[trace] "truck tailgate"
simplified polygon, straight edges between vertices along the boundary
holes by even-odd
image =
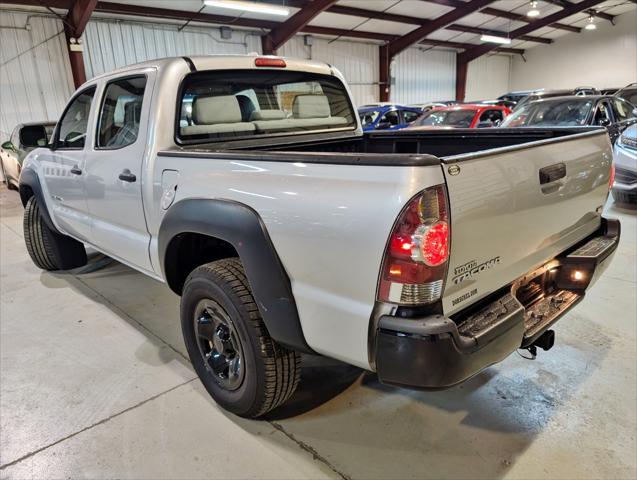
[[[449,195],[451,226],[451,244],[449,265],[443,298],[444,313],[450,315],[508,284],[561,253],[596,230],[600,224],[600,213],[608,194],[612,151],[606,130],[600,130],[518,146],[444,158],[443,167]]]

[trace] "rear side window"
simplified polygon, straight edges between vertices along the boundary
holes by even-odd
[[[146,82],[146,76],[137,76],[121,79],[108,83],[105,90],[99,119],[97,144],[97,148],[117,149],[133,144],[137,139],[139,131],[142,103]]]
[[[71,102],[64,113],[59,125],[57,148],[78,149],[82,149],[85,144],[86,136],[91,105],[95,92],[95,87],[91,87],[75,97]]]
[[[335,77],[311,73],[271,70],[235,70],[229,71],[196,72],[187,76],[182,87],[176,138],[183,143],[192,143],[255,137],[273,134],[288,134],[341,129],[352,129],[356,127],[355,113],[343,84]]]

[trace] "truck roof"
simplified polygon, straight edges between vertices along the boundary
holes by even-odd
[[[93,78],[90,81],[121,74],[131,71],[146,68],[151,68],[164,69],[175,63],[184,63],[184,65],[191,62],[197,70],[259,69],[273,67],[255,67],[255,58],[272,58],[283,59],[287,65],[283,68],[279,67],[274,67],[274,69],[281,70],[291,70],[309,72],[328,75],[333,74],[333,68],[328,63],[287,57],[258,55],[257,52],[243,55],[215,54],[184,57],[166,57],[130,65],[104,73]]]

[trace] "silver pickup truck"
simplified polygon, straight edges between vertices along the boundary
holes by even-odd
[[[521,348],[549,349],[553,343],[552,324],[579,301],[609,263],[620,239],[619,221],[601,217],[611,180],[611,145],[604,129],[508,129],[373,133],[364,135],[342,74],[326,63],[260,56],[209,56],[165,59],[136,65],[94,78],[78,89],[59,120],[50,146],[32,151],[25,161],[20,179],[26,246],[35,264],[45,270],[71,269],[86,263],[86,244],[166,284],[181,297],[181,323],[188,354],[206,389],[221,406],[239,415],[255,418],[282,404],[292,395],[300,379],[300,353],[319,353],[377,373],[381,382],[415,388],[440,388],[455,385]]]

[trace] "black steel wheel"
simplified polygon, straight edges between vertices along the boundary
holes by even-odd
[[[194,329],[198,338],[198,347],[206,368],[223,387],[228,390],[235,390],[240,386],[245,374],[245,370],[242,365],[243,352],[240,340],[232,321],[223,308],[216,301],[209,299],[202,299],[196,307],[194,317]]]
[[[217,403],[227,410],[243,417],[256,418],[284,403],[294,392],[300,379],[300,355],[280,345],[271,338],[254,299],[242,265],[238,258],[229,258],[202,265],[191,272],[184,285],[181,302],[181,322],[185,345],[194,368],[204,386]]]

